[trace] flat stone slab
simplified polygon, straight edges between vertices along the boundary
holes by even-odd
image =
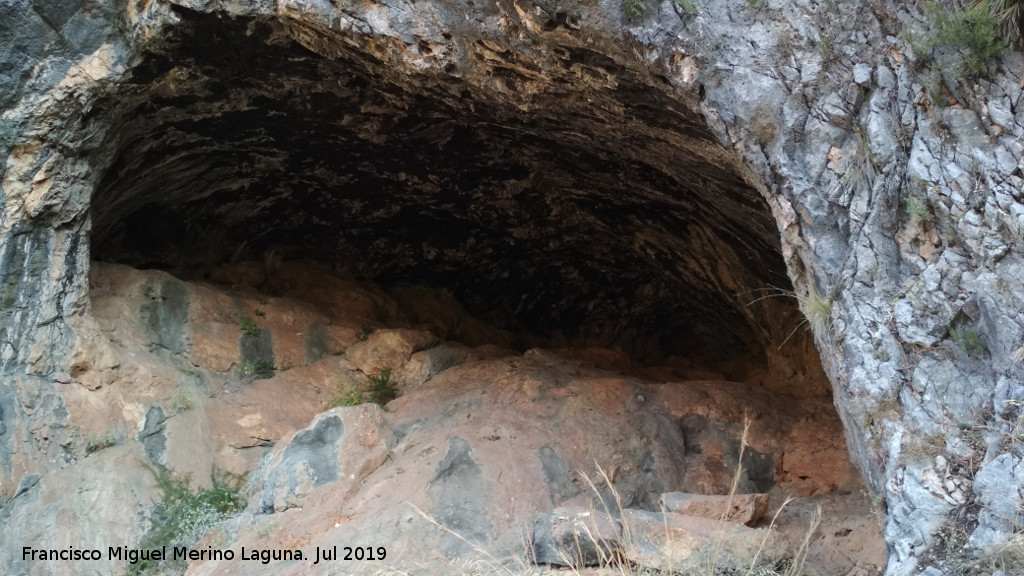
[[[723,520],[739,524],[752,525],[758,521],[767,510],[769,502],[768,494],[739,494],[731,496],[723,495],[703,495],[679,492],[662,493],[660,502],[667,512],[716,520]]]
[[[623,536],[623,554],[630,562],[656,570],[670,570],[683,573],[699,573],[712,563],[724,569],[747,569],[752,563],[757,566],[771,563],[785,556],[786,550],[780,539],[766,529],[755,529],[725,521],[677,514],[628,509],[622,512]]]
[[[588,509],[581,506],[566,506],[539,515],[534,522],[532,544],[533,556],[532,561],[538,564],[548,564],[560,566],[578,567],[602,565],[620,550],[620,529],[618,521],[603,512]]]

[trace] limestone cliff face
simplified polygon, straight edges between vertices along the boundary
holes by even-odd
[[[189,272],[243,259],[310,258],[369,280],[428,284],[449,289],[477,314],[532,341],[616,346],[652,360],[690,353],[725,366],[738,359],[786,366],[778,347],[791,331],[784,299],[754,301],[765,287],[791,284],[820,328],[814,334],[852,457],[875,498],[884,499],[890,574],[920,574],[947,515],[983,504],[970,542],[989,545],[1010,531],[1020,503],[1020,446],[1006,440],[1024,397],[1022,347],[1024,301],[1021,86],[1024,62],[1017,52],[1005,56],[986,81],[947,80],[958,99],[925,94],[900,31],[917,20],[902,4],[702,0],[694,13],[666,1],[647,17],[630,21],[617,1],[578,2],[107,2],[15,3],[0,7],[1,62],[0,187],[0,470],[5,496],[14,496],[45,474],[77,462],[63,387],[82,386],[91,372],[120,368],[86,344],[99,335],[87,294],[91,259]]]

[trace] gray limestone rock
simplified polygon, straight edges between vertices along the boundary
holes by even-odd
[[[166,452],[167,438],[166,433],[167,427],[166,423],[167,417],[162,406],[155,404],[148,409],[142,428],[139,432],[137,438],[142,445],[147,459],[151,464],[159,466],[163,465]]]
[[[977,501],[983,508],[979,514],[979,525],[970,536],[969,543],[973,546],[981,548],[997,545],[1024,525],[1024,510],[1022,510],[1022,488],[1024,488],[1024,459],[1007,453],[999,455],[979,470],[975,478],[974,489]]]
[[[551,446],[542,446],[538,451],[538,457],[540,461],[543,474],[546,481],[553,505],[557,506],[566,500],[580,493],[581,489],[573,483],[565,462]]]
[[[266,513],[281,511],[296,505],[296,501],[317,487],[339,479],[340,475],[337,463],[339,458],[339,442],[344,434],[344,424],[338,414],[326,413],[317,417],[310,427],[297,433],[274,460],[268,469],[264,478],[260,511]]]
[[[870,65],[863,63],[854,64],[853,71],[853,80],[858,84],[864,85],[870,83],[872,74],[872,68]]]
[[[473,544],[478,544],[491,540],[493,529],[486,515],[481,513],[486,507],[481,484],[483,480],[480,468],[473,458],[470,444],[463,438],[455,437],[450,439],[447,452],[438,467],[426,490],[435,505],[436,520],[442,525],[457,533],[459,536],[446,532],[442,538],[441,551],[446,557],[453,558],[471,551]]]
[[[257,483],[259,489],[258,512],[268,514],[303,505],[305,498],[322,486],[342,494],[352,490],[387,459],[386,439],[390,434],[382,419],[380,407],[371,403],[357,406],[333,409],[316,416],[308,427],[300,431],[278,447]]]
[[[550,512],[539,515],[534,521],[531,542],[531,556],[534,563],[574,567],[597,566],[607,562],[621,547],[619,521],[604,512],[579,507],[555,508]]]

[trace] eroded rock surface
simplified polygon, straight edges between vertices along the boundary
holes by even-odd
[[[741,380],[757,395],[795,398],[783,407],[809,417],[789,431],[786,442],[824,447],[782,455],[767,441],[750,454],[777,457],[778,480],[808,492],[845,482],[841,465],[823,482],[815,461],[845,441],[840,433],[821,435],[823,412],[803,406],[833,395],[852,460],[884,510],[890,574],[917,574],[942,555],[940,532],[948,518],[967,518],[973,543],[997,543],[1013,528],[996,511],[1018,500],[1024,319],[1021,79],[1024,60],[1016,51],[993,63],[987,79],[920,75],[926,59],[907,40],[925,18],[906,3],[700,0],[692,12],[666,1],[642,18],[626,18],[621,2],[419,3],[73,1],[47,4],[22,0],[0,6],[0,160],[0,483],[7,498],[29,479],[79,466],[86,437],[118,426],[145,433],[147,459],[197,471],[215,461],[234,471],[253,466],[249,451],[306,425],[350,367],[335,355],[400,313],[407,329],[433,316],[433,334],[469,347],[401,352],[419,360],[400,374],[406,387],[515,347],[617,347],[661,379]],[[405,281],[448,290],[470,310],[414,317],[436,305],[399,305],[383,291],[338,278],[319,284],[273,272],[296,259],[313,259],[363,280]],[[735,454],[735,408],[714,420],[673,407],[666,405],[711,451],[701,459],[683,450],[685,482],[716,487],[728,473],[705,463]],[[87,296],[94,258],[176,271],[125,297]],[[257,322],[258,295],[197,297],[180,283],[188,278],[217,280],[277,295],[306,290],[290,317]],[[163,421],[152,403],[223,386],[228,392],[211,418],[204,403]],[[792,298],[758,298],[770,287],[793,288],[815,330],[816,351],[798,330]],[[767,470],[751,461],[745,489],[757,491]],[[276,397],[281,419],[260,417],[261,396]],[[1005,500],[990,493],[993,477],[1016,483]],[[810,357],[819,351],[832,386],[824,386]],[[237,313],[251,314],[257,329],[242,333]],[[209,432],[212,444],[193,453],[185,450]],[[250,384],[217,376],[239,368]],[[269,364],[295,368],[262,379]],[[701,392],[731,401],[716,385]]]
[[[480,562],[486,553],[510,562],[529,563],[530,526],[557,508],[658,510],[665,491],[726,495],[736,476],[744,419],[751,419],[739,485],[770,489],[775,496],[843,494],[863,488],[842,443],[842,426],[825,397],[786,397],[752,384],[719,380],[651,381],[623,369],[607,370],[569,355],[541,349],[519,352],[487,344],[470,349],[401,324],[402,305],[372,288],[350,287],[333,295],[340,303],[377,293],[380,305],[368,321],[390,326],[368,332],[352,327],[352,321],[314,312],[308,303],[285,295],[268,297],[247,288],[183,282],[161,272],[98,264],[93,267],[93,310],[103,338],[89,343],[110,366],[82,368],[65,396],[76,441],[67,447],[76,464],[28,483],[4,508],[3,543],[10,573],[77,574],[79,564],[20,561],[23,534],[39,534],[51,517],[81,523],[59,536],[40,537],[39,545],[65,546],[86,531],[88,545],[109,540],[120,546],[137,547],[153,517],[153,505],[162,498],[153,468],[162,465],[203,485],[212,470],[254,474],[248,510],[209,535],[218,548],[236,550],[236,562],[195,562],[188,567],[193,574],[246,573],[289,574],[334,573],[338,566],[303,563],[238,564],[241,549],[299,548],[312,560],[316,547],[386,545],[390,569],[414,570],[426,566],[442,574],[450,564]],[[371,403],[326,409],[353,389],[369,390],[380,366],[366,359],[386,359],[400,395],[383,409]],[[246,340],[259,332],[275,358],[295,365],[276,364],[267,374],[246,372]],[[881,547],[820,565],[823,573],[865,562],[882,565]],[[303,329],[313,324],[327,356],[306,358]],[[92,450],[88,445],[109,433],[116,446]],[[680,526],[680,535],[698,530],[700,543],[708,543],[707,529]],[[125,562],[89,563],[116,574]],[[173,284],[174,299],[154,299],[155,292]],[[878,526],[857,531],[881,545]],[[584,357],[615,358],[614,352],[591,349]],[[446,358],[442,365],[424,361],[434,350]],[[114,484],[105,475],[112,467],[123,471]],[[708,434],[692,433],[696,415]],[[108,497],[120,503],[96,513]],[[751,512],[732,520],[753,523]]]

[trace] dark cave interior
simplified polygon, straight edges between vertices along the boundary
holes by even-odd
[[[274,259],[315,261],[351,277],[381,285],[414,284],[447,289],[478,317],[541,342],[618,347],[647,363],[673,355],[699,355],[718,363],[765,358],[800,321],[794,300],[758,297],[767,286],[790,287],[774,221],[758,192],[732,166],[716,161],[723,153],[699,115],[684,107],[668,85],[596,51],[579,48],[554,49],[537,56],[480,43],[465,48],[478,62],[414,74],[399,68],[387,46],[355,46],[343,37],[316,36],[285,21],[232,19],[178,10],[181,21],[175,35],[143,55],[118,91],[97,103],[87,121],[116,126],[96,150],[96,165],[106,166],[92,199],[93,259],[166,270],[193,279],[225,261]],[[444,47],[414,46],[425,59]]]

